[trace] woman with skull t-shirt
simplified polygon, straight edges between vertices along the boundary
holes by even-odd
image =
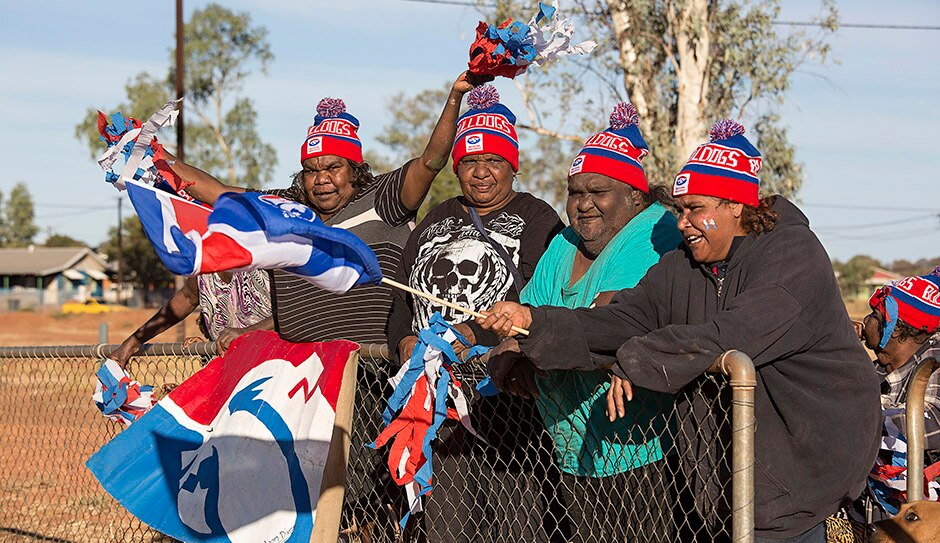
[[[444,202],[433,208],[410,235],[403,252],[399,280],[414,288],[474,310],[488,309],[497,300],[518,300],[519,292],[534,272],[538,260],[563,225],[552,207],[534,196],[512,190],[518,163],[518,146],[513,125],[516,117],[499,102],[494,88],[486,86],[475,89],[468,97],[469,111],[458,120],[457,135],[452,156],[463,195]],[[525,456],[547,448],[531,446],[539,439],[541,424],[532,401],[505,395],[483,398],[467,388],[473,425],[493,447],[482,447],[463,427],[448,420],[439,432],[435,455],[435,490],[424,506],[424,524],[429,541],[475,541],[495,532],[527,541],[549,540],[542,517],[546,508],[536,490],[546,474],[535,474],[530,466],[552,466],[551,458],[540,461]],[[434,312],[439,312],[473,344],[497,345],[498,337],[478,327],[471,317],[424,299],[395,291],[388,329],[389,347],[403,361],[410,357],[420,332]],[[533,494],[522,499],[531,506],[517,508],[523,489]]]
[[[523,282],[527,282],[551,239],[563,226],[553,208],[530,194],[511,191],[511,176],[508,182],[511,193],[501,207],[482,215],[466,196],[453,198],[434,207],[411,234],[403,250],[400,278],[410,286],[456,304],[476,310],[484,310],[501,300],[519,300],[514,274],[517,270]],[[393,306],[389,327],[389,343],[394,353],[398,351],[399,342],[427,327],[430,316],[439,311],[447,322],[455,326],[476,344],[493,345],[499,342],[496,336],[478,327],[470,315],[436,304],[425,298],[412,296],[396,291]],[[468,209],[468,204],[479,216],[486,238],[475,225]],[[497,243],[513,265],[513,271],[496,248]],[[502,168],[510,170],[507,162]]]

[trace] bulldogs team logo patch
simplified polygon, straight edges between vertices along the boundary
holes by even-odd
[[[322,153],[322,137],[316,136],[317,137],[312,137],[307,140],[307,145],[306,154]]]
[[[259,200],[274,207],[278,208],[286,219],[294,218],[306,220],[312,222],[317,218],[313,211],[307,206],[273,195],[261,195]]]
[[[479,152],[483,151],[483,134],[474,134],[469,136],[465,139],[466,153],[475,152]]]
[[[571,176],[580,173],[582,170],[585,158],[585,155],[578,155],[573,161],[570,168],[569,172],[569,176]]]
[[[688,193],[688,187],[690,176],[689,174],[680,174],[675,178],[673,190],[673,196],[683,195]]]

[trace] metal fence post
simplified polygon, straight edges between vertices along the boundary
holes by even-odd
[[[756,380],[755,368],[752,361],[745,353],[735,350],[730,350],[722,354],[709,370],[719,372],[728,377],[732,391],[732,536],[734,543],[754,543],[754,438],[756,425],[754,399]]]
[[[924,468],[925,426],[925,393],[928,382],[932,374],[940,367],[940,363],[934,358],[927,358],[919,363],[908,386],[906,406],[906,434],[908,438],[907,502],[916,501],[925,499],[923,474]]]

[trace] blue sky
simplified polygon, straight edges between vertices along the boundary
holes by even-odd
[[[780,110],[806,174],[800,201],[832,258],[844,259],[863,252],[884,261],[940,256],[937,131],[940,126],[940,31],[905,31],[844,28],[832,39],[834,63],[809,67],[794,77],[792,92]],[[88,106],[108,110],[123,100],[125,82],[140,71],[165,74],[174,30],[174,2],[110,2],[94,1],[50,3],[0,1],[0,147],[5,167],[0,182],[4,195],[16,182],[26,181],[34,197],[43,237],[49,228],[96,245],[115,222],[115,191],[103,182],[103,174],[72,133]],[[318,100],[324,96],[343,96],[351,112],[361,120],[364,148],[378,148],[374,139],[388,121],[387,100],[398,92],[414,93],[449,82],[465,67],[467,49],[479,15],[469,8],[391,0],[277,0],[262,1],[236,0],[223,5],[251,13],[254,23],[267,26],[275,59],[267,76],[255,75],[245,84],[245,93],[255,100],[261,136],[275,147],[279,156],[274,186],[284,185],[296,167],[298,150]],[[855,0],[838,5],[843,23],[940,25],[940,3],[931,0],[896,2]],[[783,20],[806,20],[818,12],[818,2],[783,0]],[[505,102],[518,113],[523,112],[513,84],[503,81],[497,83]],[[186,0],[186,14],[207,2]]]

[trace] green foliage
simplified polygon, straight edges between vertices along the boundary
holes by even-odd
[[[123,220],[122,244],[124,277],[126,281],[131,281],[145,288],[165,286],[173,281],[173,277],[161,261],[144,233],[142,225],[136,215]],[[118,263],[119,258],[117,228],[112,226],[109,231],[107,240],[103,243],[99,250],[107,255],[110,262]]]
[[[12,189],[6,202],[3,207],[2,231],[0,237],[5,247],[24,247],[31,244],[39,229],[35,222],[33,200],[25,183],[18,183]]]
[[[234,185],[257,188],[270,182],[276,162],[276,152],[272,146],[263,142],[257,132],[257,114],[250,99],[237,97],[245,80],[256,66],[264,74],[273,59],[265,27],[252,26],[249,13],[237,13],[217,4],[210,4],[203,9],[194,11],[184,30],[185,74],[186,97],[184,111],[186,160]],[[174,95],[175,49],[170,48],[171,65],[166,78],[159,79],[147,73],[140,73],[126,84],[127,100],[107,112],[120,111],[143,121]],[[75,129],[75,137],[87,144],[91,157],[96,159],[105,148],[96,130],[97,110],[91,107]],[[168,149],[175,152],[174,146],[168,143],[176,140],[171,129],[158,132],[158,137]],[[234,98],[231,108],[226,106]]]
[[[533,147],[520,149],[520,168],[518,178],[519,182],[516,189],[532,193],[547,201],[557,209],[563,218],[567,220],[563,209],[567,196],[567,178],[572,158],[581,150],[581,144],[556,138],[546,137],[536,137]]]
[[[120,112],[127,116],[133,117],[143,121],[164,105],[172,96],[172,83],[165,80],[159,80],[145,72],[141,72],[128,81],[124,88],[128,99],[113,108],[107,108],[102,110],[108,115],[115,112]],[[94,108],[88,108],[82,120],[76,125],[74,132],[75,138],[86,144],[91,159],[96,160],[106,150],[106,145],[101,139],[97,129],[98,109]],[[158,132],[158,138],[168,149],[173,150],[174,146],[168,142],[176,142],[172,130],[165,129]]]
[[[875,259],[866,255],[856,255],[844,263],[837,260],[833,262],[833,268],[836,274],[843,298],[850,299],[856,299],[868,295],[866,282],[871,276],[874,267],[879,267],[882,265]]]
[[[421,155],[440,116],[440,112],[449,94],[451,83],[441,88],[424,90],[412,97],[408,97],[402,93],[393,96],[388,103],[389,110],[392,114],[392,120],[385,127],[377,139],[391,151],[392,156],[388,158],[373,152],[367,152],[366,161],[370,163],[374,172],[380,173],[398,167],[408,160]],[[419,211],[419,220],[434,206],[461,193],[458,181],[451,161],[448,162],[437,176],[432,184],[428,195]]]
[[[780,194],[792,199],[799,191],[802,185],[803,175],[802,165],[797,161],[795,149],[789,142],[787,136],[787,129],[782,126],[779,115],[773,113],[760,116],[752,129],[757,136],[753,143],[762,153],[764,160],[760,174],[761,184],[761,191],[763,195]]]
[[[86,247],[87,244],[79,240],[73,238],[67,235],[55,233],[50,233],[47,237],[43,245],[46,247],[54,248],[73,247]]]
[[[903,259],[891,263],[889,269],[904,276],[927,275],[940,265],[940,257],[934,258],[925,258],[912,262]]]

